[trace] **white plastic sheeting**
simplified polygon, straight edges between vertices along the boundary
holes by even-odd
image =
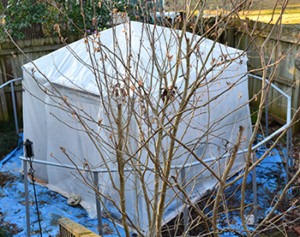
[[[33,141],[36,159],[57,163],[87,167],[87,172],[36,164],[36,176],[48,183],[49,187],[66,195],[74,192],[82,197],[81,205],[86,208],[90,216],[97,216],[93,190],[86,184],[91,183],[93,178],[90,169],[101,171],[99,175],[99,191],[110,200],[103,198],[105,209],[118,219],[121,215],[117,210],[120,204],[118,189],[119,177],[115,146],[115,135],[117,123],[113,122],[112,115],[117,115],[117,106],[122,103],[122,98],[113,98],[114,90],[120,78],[129,78],[131,85],[130,97],[135,98],[138,86],[143,87],[153,105],[164,105],[160,98],[165,79],[169,85],[176,79],[174,101],[167,107],[162,148],[158,154],[156,145],[158,136],[156,132],[159,125],[155,111],[148,107],[148,115],[144,117],[145,111],[136,116],[132,116],[132,111],[140,111],[141,100],[133,102],[131,107],[123,106],[123,124],[128,122],[127,139],[125,144],[124,159],[128,159],[125,168],[127,214],[132,223],[144,231],[148,230],[147,206],[153,199],[154,182],[153,157],[158,157],[162,168],[172,140],[167,132],[173,130],[174,116],[180,107],[181,95],[188,77],[190,85],[199,81],[196,91],[190,98],[182,117],[175,139],[175,148],[172,155],[170,182],[188,183],[184,189],[194,202],[206,191],[214,187],[217,179],[197,159],[204,160],[217,176],[221,176],[227,163],[226,154],[231,152],[236,141],[240,125],[244,128],[240,150],[246,149],[251,132],[250,114],[248,104],[247,57],[240,51],[185,32],[181,45],[178,40],[182,32],[167,28],[134,22],[129,22],[104,31],[88,40],[82,39],[23,66],[23,79],[24,93],[23,97],[24,137]],[[180,192],[174,186],[166,191],[164,224],[176,216],[184,207]],[[232,175],[244,166],[243,154],[239,154],[231,171]],[[186,52],[187,42],[195,49],[191,52]],[[186,60],[186,53],[191,53],[190,62]],[[146,194],[141,185],[146,184]],[[130,70],[125,66],[130,61]],[[176,65],[180,65],[179,70],[175,71]],[[185,180],[182,179],[183,169],[185,174]],[[140,150],[143,141],[145,146]],[[144,172],[142,177],[138,171]],[[189,86],[188,93],[193,89]]]

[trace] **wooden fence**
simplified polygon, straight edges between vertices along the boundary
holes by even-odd
[[[32,60],[36,59],[57,49],[63,46],[60,42],[58,38],[45,38],[39,39],[17,41],[18,48],[11,42],[0,43],[0,85],[14,78],[21,77],[22,75],[22,71],[21,67]],[[0,122],[5,122],[9,121],[13,122],[13,107],[12,105],[10,87],[8,86],[3,89],[0,89]],[[17,111],[19,116],[20,124],[22,120],[22,87],[21,82],[16,82],[14,88],[15,86],[15,92],[17,107]],[[75,41],[72,38],[69,42]]]
[[[227,30],[225,39],[228,45],[233,47],[242,49],[247,51],[249,60],[248,62],[249,70],[261,68],[261,61],[259,51],[264,43],[263,51],[265,55],[265,59],[273,63],[286,53],[287,57],[283,58],[278,65],[278,67],[274,66],[268,69],[269,77],[273,72],[275,76],[273,82],[280,88],[292,97],[292,102],[293,114],[300,105],[300,71],[295,66],[295,60],[300,50],[299,39],[300,41],[300,25],[284,25],[278,26],[268,25],[264,23],[247,20],[244,22],[254,33],[251,38],[240,26],[232,25]],[[25,54],[21,53],[12,43],[4,43],[0,44],[0,85],[9,80],[21,76],[21,66],[26,63],[59,48],[63,46],[58,39],[51,38],[45,39],[28,40],[18,42],[19,46]],[[285,99],[275,90],[271,90],[269,96],[269,111],[271,115],[279,121],[284,121],[286,117],[286,110],[287,104]],[[10,87],[0,91],[0,121],[13,120],[10,91]],[[22,117],[22,89],[19,82],[16,86],[16,93],[18,113],[21,121]],[[249,82],[250,96],[255,94],[261,89],[261,82],[250,78]],[[260,76],[260,71],[253,72]],[[254,34],[256,40],[252,40]],[[270,39],[266,40],[270,34]]]
[[[230,46],[241,49],[246,51],[248,55],[248,69],[258,76],[262,76],[262,71],[257,69],[262,68],[262,65],[260,52],[264,52],[264,60],[269,63],[274,63],[274,66],[269,67],[267,70],[267,78],[273,78],[272,82],[292,98],[292,116],[300,105],[300,70],[296,68],[295,64],[300,61],[300,25],[272,25],[265,23],[252,21],[247,19],[243,22],[249,27],[249,32],[253,32],[251,37],[247,33],[243,27],[235,25],[228,28],[226,38]],[[271,89],[268,96],[269,112],[277,121],[282,122],[286,121],[287,100],[275,90]],[[261,81],[257,80],[253,78],[249,78],[249,92],[251,97],[257,94],[261,87]],[[294,131],[300,127],[298,122],[296,127],[294,125]],[[288,56],[279,59],[286,54]]]

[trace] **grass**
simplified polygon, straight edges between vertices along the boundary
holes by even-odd
[[[280,19],[280,13],[282,9],[282,6],[279,1],[277,5],[274,3],[278,2],[275,0],[263,0],[265,1],[257,0],[253,0],[253,4],[244,10],[240,10],[239,14],[241,18],[248,18],[252,20],[259,21],[267,23],[276,23],[277,20]],[[300,24],[300,5],[299,0],[289,0],[289,1],[280,22],[282,24]],[[227,0],[210,0],[204,7],[204,14],[211,16],[230,12],[233,7],[231,1]],[[170,4],[164,8],[168,11],[177,11],[185,9],[185,5],[183,0],[176,1],[170,0]],[[196,0],[191,2],[191,11],[195,5]],[[238,0],[234,2],[239,2]],[[247,1],[250,2],[250,0]]]
[[[243,2],[241,1],[236,1],[238,0],[233,1],[229,0],[211,0],[206,2],[206,7],[204,8],[211,9],[215,9],[228,8],[232,7],[232,2],[235,3]],[[253,4],[252,2],[251,7],[252,10],[256,10],[273,9],[277,0],[263,0],[265,1],[257,0],[253,0]],[[184,7],[187,1],[185,0],[168,0],[170,1],[165,1],[165,6],[166,10],[174,10],[175,7],[176,9],[177,10],[184,9]],[[289,0],[288,4],[287,5],[288,8],[299,7],[300,5],[299,0]],[[191,7],[195,7],[196,3],[200,1],[198,0],[193,0],[189,2],[191,3]],[[277,9],[281,7],[280,1],[279,0],[276,6]],[[249,1],[251,0],[247,0],[247,3],[251,2]]]
[[[281,9],[272,10],[268,9],[265,10],[251,10],[243,12],[241,15],[242,18],[248,18],[252,20],[259,21],[267,23],[273,23],[274,25],[281,15],[280,13]],[[300,22],[300,4],[298,7],[290,8],[286,9],[280,20],[280,23],[285,24],[299,24]]]
[[[2,230],[1,228],[3,227],[0,227],[0,237],[9,237],[13,235],[7,233],[4,229]]]
[[[278,19],[280,19],[279,23],[282,24],[300,24],[300,4],[296,5],[295,4],[289,6],[285,9],[283,14],[281,14],[282,9],[280,8],[273,9],[272,7],[268,8],[253,7],[247,10],[243,10],[239,12],[239,17],[243,19],[249,18],[251,20],[257,21],[274,24],[276,23]],[[209,15],[217,15],[223,12],[228,14],[230,12],[223,9],[219,9],[215,10],[206,10],[203,12]]]
[[[17,147],[18,141],[18,136],[15,131],[14,126],[13,124],[6,122],[2,122],[0,125],[0,160],[1,160],[10,152],[15,148]]]

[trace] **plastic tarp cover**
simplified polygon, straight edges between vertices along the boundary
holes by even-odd
[[[96,47],[95,37],[91,36],[90,41],[82,39],[23,66],[23,86],[25,90],[23,95],[24,137],[33,141],[36,159],[62,164],[76,165],[87,169],[78,170],[41,165],[36,165],[36,176],[48,183],[49,187],[67,196],[71,193],[79,194],[82,199],[81,204],[92,218],[96,216],[95,194],[92,188],[93,174],[90,170],[99,170],[99,187],[102,197],[104,211],[110,213],[113,218],[120,219],[119,205],[121,200],[118,193],[119,177],[116,157],[115,142],[111,135],[116,129],[116,123],[112,123],[112,115],[117,113],[119,101],[112,98],[107,85],[116,85],[117,77],[125,77],[127,72],[124,63],[130,54],[130,68],[132,77],[141,78],[146,89],[151,102],[158,104],[161,93],[161,76],[154,63],[164,66],[168,57],[169,65],[165,66],[169,70],[167,80],[170,86],[177,61],[170,59],[181,50],[185,56],[186,41],[184,39],[179,49],[178,36],[181,31],[134,22],[130,22],[130,27],[126,24],[100,32],[101,50]],[[176,134],[170,177],[182,184],[187,183],[185,190],[191,200],[196,201],[204,193],[216,185],[216,179],[199,160],[205,161],[206,165],[220,177],[227,162],[226,154],[231,151],[236,142],[241,125],[244,129],[240,150],[246,149],[248,140],[251,134],[251,123],[248,102],[247,57],[242,52],[186,32],[185,36],[194,48],[188,65],[183,55],[176,80],[176,87],[179,95],[184,89],[186,72],[189,66],[190,84],[203,78],[186,107]],[[149,154],[155,154],[156,150],[157,134],[151,134],[160,126],[151,120],[155,121],[155,112],[150,110],[146,118],[131,115],[131,111],[139,111],[139,103],[133,103],[131,108],[127,106],[122,107],[123,123],[128,122],[128,136],[124,158],[130,160],[125,167],[127,215],[134,224],[147,233],[148,227],[147,200],[153,200],[154,180],[154,164]],[[182,211],[185,205],[182,199],[182,194],[175,188],[169,188],[166,193],[164,223],[169,221]],[[179,108],[181,101],[179,96],[167,107],[166,116],[170,121],[164,126],[167,132],[174,124],[173,118]],[[159,154],[162,167],[172,140],[169,135],[162,139],[162,148]],[[239,153],[231,170],[232,175],[244,166],[244,155]],[[147,142],[147,148],[140,149],[140,140],[141,132]],[[224,61],[211,69],[211,64],[217,60]],[[157,61],[152,60],[154,52]],[[144,194],[143,185],[147,187]],[[142,177],[139,169],[144,172]],[[152,42],[155,42],[154,51]]]

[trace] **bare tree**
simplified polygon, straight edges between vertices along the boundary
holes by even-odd
[[[273,215],[300,172],[296,171],[272,205],[272,210],[255,226],[248,227],[247,218],[256,207],[246,202],[248,185],[247,180],[252,171],[266,158],[296,120],[296,116],[291,120],[291,124],[281,131],[277,138],[258,160],[253,159],[254,153],[253,147],[259,134],[266,100],[271,87],[267,79],[271,82],[275,75],[267,73],[270,67],[275,71],[288,52],[273,60],[266,60],[264,48],[270,37],[261,45],[256,44],[256,36],[243,19],[241,9],[252,9],[253,1],[215,1],[227,7],[209,20],[204,16],[214,6],[205,1],[185,1],[181,4],[168,3],[169,10],[184,10],[173,15],[156,9],[155,5],[145,7],[145,2],[140,1],[136,6],[145,21],[152,18],[153,24],[131,22],[126,12],[120,14],[124,23],[109,30],[85,37],[80,43],[67,46],[59,55],[63,60],[57,61],[56,55],[48,56],[48,65],[42,60],[34,61],[24,68],[25,81],[24,85],[26,101],[45,104],[47,112],[53,117],[48,121],[60,121],[59,129],[63,129],[60,141],[50,142],[52,153],[40,152],[56,162],[74,164],[78,172],[66,175],[66,169],[56,171],[57,177],[78,180],[84,183],[82,190],[96,191],[102,203],[103,210],[112,220],[121,222],[127,236],[134,232],[142,236],[169,236],[182,235],[217,236],[224,232],[232,232],[237,235],[255,236],[263,231],[285,227],[282,219],[292,209],[289,205],[281,215]],[[261,65],[252,72],[261,72],[262,78],[261,89],[256,97],[249,98],[247,86],[248,71],[246,66],[248,46],[243,52],[217,43],[226,39],[227,27],[233,22],[242,27],[259,54]],[[260,99],[255,123],[251,126],[250,122],[249,103],[255,100],[258,95]],[[68,140],[67,134],[76,134],[81,137],[79,153],[73,151],[74,147]],[[281,24],[281,19],[288,2],[275,2],[274,9],[280,5],[280,15],[274,26]],[[241,220],[241,230],[231,229],[231,212]],[[227,204],[236,191],[241,193],[241,198],[233,205]],[[94,183],[93,176],[95,172],[99,175],[100,187]],[[25,129],[25,137],[35,134]],[[66,188],[71,184],[67,181],[60,186]],[[49,183],[54,185],[56,181],[49,177]],[[25,114],[25,127],[30,120]],[[111,2],[100,1],[110,7]],[[112,16],[118,12],[111,10]],[[71,67],[68,59],[74,62]],[[65,66],[73,68],[66,71]],[[229,195],[227,190],[234,190]],[[85,50],[79,50],[78,45]]]

